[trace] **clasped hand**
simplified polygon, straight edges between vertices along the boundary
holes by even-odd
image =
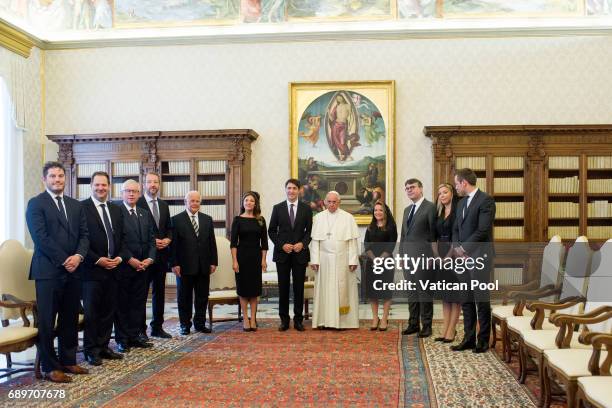
[[[77,269],[81,262],[81,258],[80,256],[75,254],[67,258],[62,265],[70,273],[74,272]]]
[[[146,259],[143,261],[141,261],[135,258],[131,258],[128,262],[130,266],[138,271],[142,271],[146,270],[147,267],[151,265],[151,263],[152,263],[150,259]]]
[[[165,249],[166,248],[170,245],[171,241],[169,238],[165,238],[163,239],[155,239],[156,249],[161,250]]]
[[[121,262],[121,258],[117,257],[113,258],[113,259],[106,257],[102,257],[98,260],[97,265],[109,270],[116,268]]]
[[[294,252],[298,253],[302,251],[304,247],[303,243],[299,242],[295,244],[291,244],[287,243],[282,246],[283,251],[289,254],[289,253]]]

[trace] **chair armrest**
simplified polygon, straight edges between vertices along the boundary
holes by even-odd
[[[13,295],[7,294],[2,294],[0,302],[0,307],[3,307],[13,309],[17,308],[20,309],[20,316],[24,324],[24,327],[30,327],[30,322],[26,314],[26,309],[31,309],[33,314],[34,320],[34,327],[37,327],[37,310],[35,302],[29,302],[21,301]]]
[[[528,310],[536,313],[530,323],[532,329],[536,330],[540,330],[542,326],[545,316],[545,310],[553,311],[566,309],[579,303],[587,301],[584,297],[569,297],[562,300],[557,303],[539,302],[533,302],[527,305]]]
[[[592,346],[594,338],[598,336],[608,336],[612,337],[612,334],[607,333],[595,332],[589,332],[584,334],[581,338],[580,342],[587,345],[591,343]]]
[[[592,375],[610,375],[610,368],[612,364],[612,334],[606,333],[593,333],[594,335],[590,338],[593,348],[593,352],[589,361],[588,368]],[[607,357],[601,365],[600,364],[601,349],[605,346],[607,351]]]
[[[531,291],[515,291],[507,293],[509,298],[516,299],[534,300],[553,295],[557,295],[561,292],[561,288],[558,288],[553,285],[547,285],[547,286]]]
[[[498,292],[502,298],[502,304],[506,305],[509,299],[510,301],[509,293],[523,291],[530,291],[534,290],[538,288],[538,281],[534,280],[525,284],[519,285],[505,285],[500,288]]]
[[[556,314],[550,317],[549,321],[559,327],[563,322],[570,322],[578,324],[586,324],[597,323],[608,319],[604,318],[603,320],[591,321],[591,319],[594,319],[603,314],[610,314],[612,311],[612,305],[605,305],[588,312],[589,313],[571,315],[573,314]]]
[[[611,349],[612,343],[612,334],[608,333],[599,333],[593,332],[593,336],[591,340],[591,343],[595,349],[595,347],[601,348],[603,345],[608,346],[608,349]]]

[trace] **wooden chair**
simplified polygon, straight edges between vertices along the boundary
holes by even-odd
[[[216,272],[211,275],[210,280],[210,290],[208,302],[209,322],[209,326],[212,331],[213,326],[213,322],[236,320],[241,321],[241,310],[238,296],[236,290],[235,274],[232,268],[233,263],[230,246],[230,242],[227,238],[220,236],[215,236],[216,240],[218,257],[218,266]],[[234,305],[238,305],[238,315],[236,319],[232,318],[213,318],[213,312],[214,306],[223,304]]]
[[[576,401],[575,406],[581,408],[586,406],[585,402],[597,408],[608,408],[612,407],[612,377],[610,369],[612,362],[612,334],[599,334],[594,336],[590,339],[593,349],[592,355],[589,362],[589,370],[592,376],[584,377],[579,377],[577,380]],[[602,355],[607,352],[606,358],[602,360]],[[606,350],[602,353],[603,346]]]
[[[568,408],[572,407],[575,402],[578,377],[589,376],[590,372],[589,360],[591,356],[591,339],[596,334],[603,333],[608,334],[612,332],[612,301],[609,297],[612,293],[612,240],[608,240],[594,256],[592,263],[594,270],[590,276],[584,313],[578,315],[558,314],[549,319],[559,328],[558,333],[548,335],[555,338],[555,347],[551,347],[543,351],[542,369],[544,386],[543,391],[544,396],[543,405],[548,408],[552,399],[554,379],[564,387]],[[576,345],[576,337],[573,333],[577,327],[581,327],[581,334],[577,339],[580,345]],[[590,362],[597,366],[600,360]]]
[[[559,294],[560,300],[555,303],[536,301],[527,303],[526,308],[535,314],[532,316],[512,316],[507,319],[509,341],[514,341],[518,343],[519,357],[519,381],[524,384],[528,371],[528,358],[532,358],[536,365],[541,389],[543,389],[543,351],[550,348],[554,348],[554,339],[558,329],[553,323],[545,319],[547,315],[561,311],[574,314],[578,313],[584,301],[588,283],[587,277],[590,270],[590,263],[592,252],[585,237],[579,237],[567,254],[566,268],[561,287],[539,293],[538,297],[554,295]],[[580,346],[576,340],[573,346]],[[544,400],[541,395],[540,404]]]
[[[531,316],[534,314],[524,308],[527,297],[532,299],[539,294],[547,292],[558,287],[562,277],[562,264],[565,253],[565,249],[562,242],[561,237],[557,235],[553,237],[544,249],[543,254],[540,278],[522,285],[513,285],[502,288],[502,305],[492,307],[492,331],[493,342],[491,347],[494,348],[497,340],[502,340],[502,356],[505,362],[510,363],[512,354],[509,337],[508,339],[507,319],[512,316]],[[547,301],[554,301],[554,295],[550,295],[540,300]],[[498,324],[500,328],[498,338],[497,334],[497,328]]]
[[[0,353],[5,355],[7,368],[2,370],[9,374],[25,371],[32,371],[36,365],[32,363],[12,362],[11,352],[20,352],[30,347],[30,342],[35,345],[37,331],[36,327],[35,304],[36,295],[34,282],[28,279],[33,252],[25,248],[18,240],[7,240],[0,245],[0,263],[2,270],[0,277],[0,292],[3,298],[3,308],[0,308],[0,318],[2,326],[0,337],[5,339],[6,344],[0,347]],[[19,344],[14,344],[12,340],[23,337]],[[22,323],[10,322],[19,318]],[[34,326],[30,325],[29,319],[34,320]],[[20,366],[25,367],[20,369],[13,368],[13,366]],[[36,332],[32,338],[28,337]]]

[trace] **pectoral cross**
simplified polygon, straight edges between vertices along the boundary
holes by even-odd
[[[329,232],[325,235],[327,235],[327,239],[331,239],[332,234],[333,233]]]

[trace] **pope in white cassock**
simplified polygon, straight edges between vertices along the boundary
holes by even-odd
[[[340,202],[339,193],[330,190],[325,199],[326,210],[316,215],[313,220],[310,248],[311,267],[315,271],[314,308],[312,319],[313,328],[321,327],[336,328],[359,328],[358,297],[358,283],[356,271],[358,263],[358,242],[359,234],[356,222],[351,214],[339,208]]]

